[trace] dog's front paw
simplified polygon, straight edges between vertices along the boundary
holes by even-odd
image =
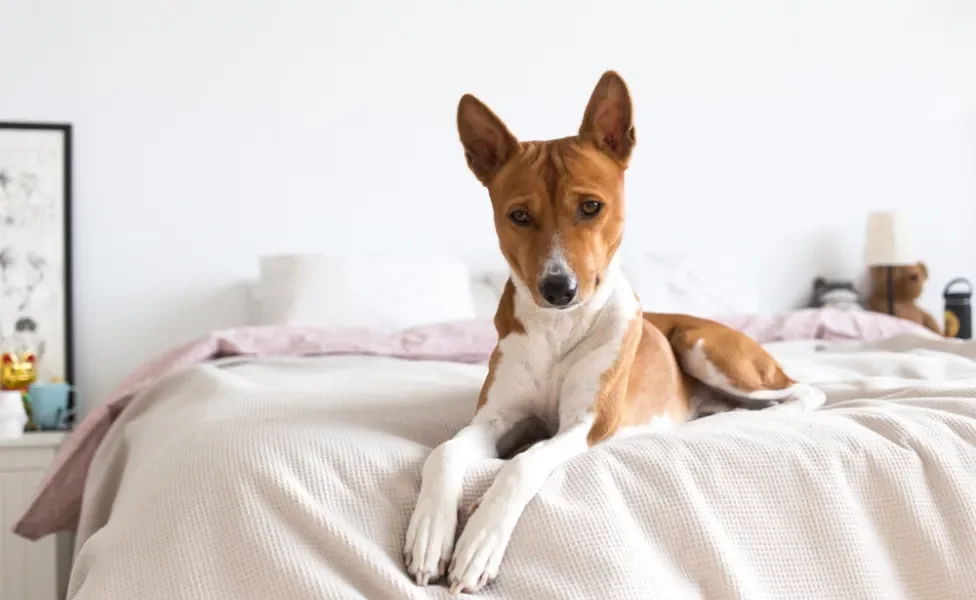
[[[514,527],[505,503],[492,501],[484,497],[469,519],[455,547],[448,575],[452,594],[478,591],[497,577],[502,559],[510,539]]]
[[[438,579],[445,574],[448,560],[450,559],[457,525],[457,502],[452,499],[421,493],[408,527],[404,549],[404,562],[408,573],[415,578],[417,585],[424,586]]]

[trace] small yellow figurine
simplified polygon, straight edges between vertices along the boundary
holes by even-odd
[[[28,419],[25,429],[29,431],[36,429],[36,425],[33,421],[28,390],[31,384],[35,381],[37,376],[35,355],[29,351],[24,353],[19,357],[14,353],[4,353],[0,362],[0,389],[21,391],[21,393]]]

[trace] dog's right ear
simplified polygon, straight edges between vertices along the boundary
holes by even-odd
[[[509,131],[502,121],[486,106],[471,94],[465,94],[459,102],[457,114],[457,127],[464,150],[467,163],[469,167],[482,184],[487,185],[502,166],[517,152],[519,145],[518,141]]]

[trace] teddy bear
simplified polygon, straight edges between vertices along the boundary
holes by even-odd
[[[921,296],[924,283],[928,278],[928,271],[925,263],[920,263],[890,267],[893,283],[894,316],[916,322],[937,333],[942,334],[937,322],[928,312],[916,305],[915,301]],[[874,266],[869,269],[871,290],[866,304],[870,310],[883,313],[889,313],[888,283],[889,266]]]

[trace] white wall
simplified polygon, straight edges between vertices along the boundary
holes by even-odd
[[[639,142],[629,181],[629,245],[643,249],[734,253],[756,272],[771,309],[804,299],[814,275],[853,276],[859,274],[864,216],[872,208],[901,208],[912,217],[919,251],[932,270],[925,306],[939,314],[939,286],[954,275],[976,276],[976,3],[953,0],[748,0],[496,2],[361,2],[169,0],[0,0],[0,119],[66,120],[76,124],[75,248],[78,381],[87,404],[96,401],[129,370],[153,353],[214,327],[236,324],[247,312],[238,281],[255,273],[257,254],[287,251],[376,251],[455,252],[478,264],[497,262],[487,198],[465,168],[454,130],[455,101],[466,91],[477,93],[526,139],[573,133],[592,87],[604,68],[618,69],[636,97]]]

